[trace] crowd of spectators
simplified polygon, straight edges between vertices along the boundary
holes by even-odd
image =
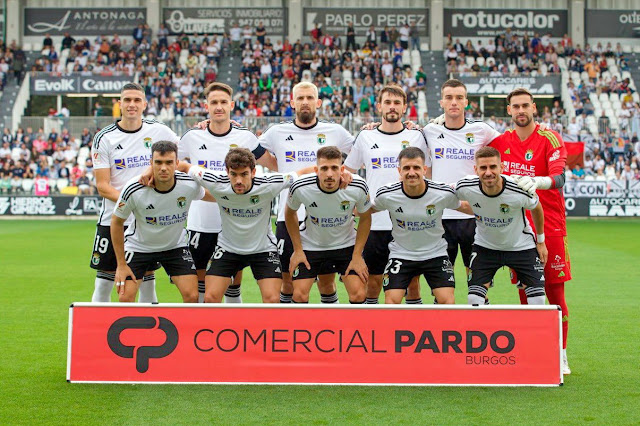
[[[349,26],[343,34],[326,34],[319,26],[310,32],[310,43],[290,43],[288,39],[272,41],[261,22],[255,28],[233,24],[227,35],[187,35],[171,36],[163,24],[154,36],[148,25],[142,24],[132,32],[132,40],[125,44],[116,33],[113,37],[99,36],[92,42],[88,39],[76,40],[66,33],[61,44],[61,52],[57,52],[49,34],[44,37],[42,55],[31,69],[59,74],[74,72],[85,74],[123,75],[136,76],[145,89],[149,105],[146,113],[164,122],[171,122],[178,134],[185,130],[185,117],[203,115],[202,94],[207,84],[217,78],[220,58],[225,55],[237,57],[243,64],[236,86],[234,120],[241,123],[252,117],[268,116],[291,117],[293,113],[289,107],[291,87],[301,80],[313,81],[319,86],[323,104],[320,115],[338,120],[355,118],[363,122],[371,120],[375,110],[376,97],[383,84],[392,81],[398,82],[407,90],[409,97],[408,117],[418,121],[417,104],[417,91],[426,84],[426,75],[423,70],[412,70],[410,64],[403,63],[403,52],[409,48],[418,49],[420,41],[417,26],[388,27],[377,32],[373,27],[367,30],[363,44],[357,44],[353,26]]]
[[[95,190],[92,180],[93,165],[89,153],[93,136],[87,127],[82,132],[77,138],[69,133],[67,129],[63,129],[59,132],[53,128],[47,135],[42,128],[35,131],[31,128],[20,128],[13,134],[8,128],[4,128],[0,148],[0,193],[29,193],[37,189],[35,193],[44,195],[52,191],[57,191],[69,194],[93,194]]]
[[[0,37],[0,91],[2,91],[10,79],[15,79],[16,82],[20,82],[24,74],[26,66],[27,60],[25,53],[14,39],[9,45],[5,44],[4,40]]]

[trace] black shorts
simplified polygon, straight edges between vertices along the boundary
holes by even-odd
[[[195,275],[196,271],[192,256],[187,247],[181,247],[175,249],[164,251],[151,253],[131,252],[132,251],[125,252],[125,258],[129,267],[130,267],[137,279],[142,279],[146,271],[157,269],[155,268],[159,262],[169,276]]]
[[[412,279],[417,276],[423,275],[431,289],[447,287],[455,288],[455,281],[453,271],[453,266],[447,256],[443,256],[423,261],[416,261],[391,258],[386,265],[383,278],[383,287],[385,291],[396,289],[407,289]]]
[[[363,251],[363,258],[371,275],[382,275],[389,256],[389,250],[388,245],[393,239],[391,231],[379,230],[375,230],[370,232]]]
[[[112,243],[109,226],[105,226],[98,224],[97,227],[94,242],[92,256],[90,262],[90,268],[101,271],[115,271],[117,267],[117,262]]]
[[[344,276],[353,254],[353,246],[344,248],[324,251],[304,251],[311,268],[312,269],[308,270],[304,264],[300,264],[296,270],[292,274],[293,281],[302,279],[315,278],[320,275],[336,273]],[[351,270],[348,275],[358,275],[355,271]]]
[[[214,253],[209,262],[206,269],[206,275],[220,276],[225,277],[234,277],[238,272],[248,266],[251,267],[253,275],[256,280],[271,278],[282,278],[282,270],[279,258],[278,253],[274,251],[243,255],[230,252],[216,246]]]
[[[473,246],[471,270],[468,277],[468,285],[482,285],[491,282],[497,270],[503,266],[507,266],[515,270],[519,278],[522,283],[532,287],[544,287],[544,266],[539,259],[537,250],[535,248],[519,251],[499,251],[490,249],[480,246],[474,244]]]
[[[278,252],[281,264],[283,267],[283,272],[288,273],[289,266],[291,257],[293,253],[293,247],[291,239],[289,235],[284,221],[280,221],[276,223],[276,235]]]
[[[192,255],[197,270],[202,270],[206,269],[208,261],[210,260],[214,252],[215,246],[216,248],[219,233],[212,233],[189,230],[187,230],[188,234],[189,249]]]
[[[475,219],[471,218],[472,219],[443,219],[442,221],[444,229],[444,237],[448,244],[447,251],[449,258],[454,264],[458,253],[458,246],[460,246],[461,255],[465,266],[469,267],[470,258],[474,241],[476,224]]]

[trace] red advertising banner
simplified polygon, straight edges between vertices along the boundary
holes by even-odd
[[[69,343],[67,380],[72,382],[145,383],[310,384],[378,385],[501,385],[556,386],[562,384],[561,361],[561,314],[556,306],[526,306],[512,305],[475,307],[462,305],[384,306],[328,306],[270,305],[106,304],[76,303],[70,307]]]

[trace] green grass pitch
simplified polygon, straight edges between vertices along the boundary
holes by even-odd
[[[640,220],[570,220],[568,226],[574,280],[566,288],[570,311],[569,358],[573,374],[565,378],[565,386],[553,388],[328,387],[324,386],[90,385],[70,384],[65,381],[66,367],[68,307],[71,302],[90,300],[95,275],[88,265],[95,227],[93,221],[0,221],[0,269],[2,280],[0,295],[0,424],[189,424],[212,423],[242,424],[251,423],[322,424],[347,423],[388,424],[482,424],[579,424],[587,423],[639,424],[640,417]],[[489,293],[492,303],[517,303],[516,289],[507,282],[508,272],[500,271],[494,288]],[[180,302],[178,293],[161,272],[157,278],[159,299],[164,302]],[[243,286],[243,299],[248,302],[260,301],[257,287],[247,271]],[[456,298],[460,304],[467,300],[459,264]],[[342,288],[339,294],[343,303],[348,300]],[[423,296],[426,302],[431,301],[423,286]],[[312,301],[318,301],[316,289]]]

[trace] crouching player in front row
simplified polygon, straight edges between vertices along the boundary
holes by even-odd
[[[442,221],[444,209],[454,209],[468,214],[472,213],[467,203],[459,201],[451,187],[445,184],[425,179],[426,168],[424,151],[415,147],[410,147],[401,151],[398,157],[400,182],[383,186],[377,191],[373,211],[387,210],[391,218],[393,239],[389,244],[390,256],[383,275],[383,286],[385,293],[385,304],[400,304],[413,277],[423,275],[431,288],[438,304],[453,304],[455,283],[453,267],[447,254],[447,243],[443,236],[444,232]]]
[[[289,188],[297,174],[293,172],[286,174],[275,173],[256,177],[256,161],[254,155],[246,148],[232,148],[225,157],[226,173],[213,172],[182,162],[180,167],[215,197],[220,211],[222,230],[218,237],[217,244],[207,267],[205,281],[205,303],[220,303],[233,277],[246,266],[250,267],[260,289],[263,303],[278,303],[282,281],[282,270],[277,249],[276,240],[271,228],[271,206],[274,199],[283,189]]]
[[[146,270],[153,270],[155,265],[160,262],[180,291],[184,302],[197,302],[198,296],[196,271],[192,257],[188,249],[184,225],[190,205],[193,200],[215,201],[212,196],[186,174],[176,171],[178,147],[173,141],[160,141],[153,144],[151,150],[151,165],[156,188],[149,187],[139,184],[137,176],[124,186],[116,203],[111,222],[111,236],[117,261],[115,280],[120,302],[134,302]],[[135,218],[133,224],[124,233],[124,223],[132,212]]]
[[[524,210],[531,210],[532,216],[536,229],[544,229],[543,210],[536,195],[531,195],[519,187],[512,178],[502,175],[503,166],[499,151],[492,147],[483,147],[476,152],[474,168],[477,176],[464,178],[457,183],[456,192],[459,199],[468,201],[476,218],[476,227],[474,243],[470,263],[468,304],[483,305],[491,282],[497,270],[505,265],[514,269],[520,278],[529,304],[543,305],[545,301],[544,280],[544,264],[547,260],[547,252],[543,234],[535,237]]]
[[[350,303],[365,303],[365,284],[368,278],[368,270],[363,258],[362,254],[371,226],[370,199],[366,182],[356,175],[344,190],[339,188],[341,176],[345,169],[342,163],[342,155],[339,149],[333,146],[326,146],[317,150],[317,163],[314,168],[315,173],[302,176],[291,185],[285,211],[285,223],[293,245],[293,253],[288,267],[292,277],[294,290],[293,303],[308,303],[310,290],[316,278],[330,281],[336,272],[341,275],[349,296]],[[299,225],[297,211],[303,203],[306,209],[306,217],[303,223]],[[356,207],[360,215],[357,232],[354,228],[353,212]]]

